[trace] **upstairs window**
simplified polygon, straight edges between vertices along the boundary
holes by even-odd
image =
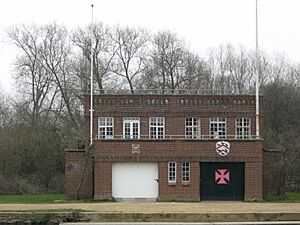
[[[164,132],[165,122],[165,118],[163,117],[150,117],[149,120],[149,135],[151,139],[163,139],[165,134]]]
[[[176,162],[169,162],[168,165],[168,183],[176,183]]]
[[[185,183],[189,183],[190,181],[190,163],[188,162],[183,162],[182,165],[182,182]]]
[[[222,138],[226,138],[226,118],[222,117],[213,117],[215,118],[210,118],[210,134],[211,138],[217,138],[215,139]]]
[[[138,139],[140,136],[140,118],[132,117],[127,117],[123,119],[123,138],[128,139]]]
[[[185,118],[185,138],[190,139],[199,139],[200,137],[200,119],[196,117],[187,117],[189,118]]]
[[[250,118],[246,118],[242,117],[240,118],[236,118],[236,138],[239,139],[246,139],[250,138],[250,130],[251,132],[250,125]]]
[[[112,139],[113,137],[114,117],[99,117],[98,120],[98,138],[101,139]]]

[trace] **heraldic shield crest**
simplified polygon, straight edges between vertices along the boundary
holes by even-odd
[[[225,156],[229,154],[230,150],[230,143],[226,141],[218,141],[216,144],[216,150],[217,154],[221,156]]]

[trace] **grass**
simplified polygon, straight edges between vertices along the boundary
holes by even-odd
[[[95,203],[106,202],[110,202],[112,201],[102,200],[85,199],[77,200],[68,200],[64,199],[64,195],[62,194],[43,194],[41,195],[0,195],[0,204],[15,204],[13,203],[22,204],[29,204],[48,203]]]
[[[27,204],[34,203],[52,203],[64,201],[64,195],[62,194],[46,194],[44,195],[0,195],[0,204],[7,203],[29,203]]]
[[[263,200],[259,202],[264,202],[269,203],[267,202],[273,203],[271,202],[278,203],[300,203],[300,191],[289,191],[291,192],[286,192],[284,195],[280,196],[265,196]]]
[[[300,191],[298,192],[287,192],[286,195],[286,200],[292,202],[300,202]]]

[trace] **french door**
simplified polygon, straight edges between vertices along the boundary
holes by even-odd
[[[136,117],[128,117],[123,119],[123,138],[128,139],[139,139],[140,135],[140,118]]]

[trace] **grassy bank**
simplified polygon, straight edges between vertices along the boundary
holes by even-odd
[[[0,195],[0,204],[14,204],[12,203],[21,204],[29,204],[48,203],[92,203],[107,202],[109,201],[103,200],[84,199],[78,200],[68,200],[64,199],[64,195],[62,194],[43,194],[39,195]]]
[[[64,195],[62,194],[46,194],[44,195],[0,195],[0,204],[7,203],[48,203],[52,203],[64,201]]]
[[[286,200],[292,202],[300,202],[300,192],[287,192],[286,195]]]

